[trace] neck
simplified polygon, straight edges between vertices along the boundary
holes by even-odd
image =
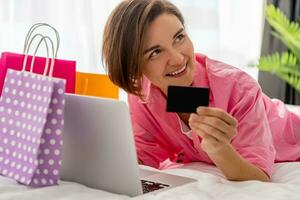
[[[188,123],[190,115],[190,113],[177,113],[181,120],[189,127],[189,123]]]

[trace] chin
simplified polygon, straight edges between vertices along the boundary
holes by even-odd
[[[193,82],[194,78],[194,70],[191,70],[189,76],[185,78],[187,79],[185,79],[183,84],[185,85],[183,86],[191,86]]]

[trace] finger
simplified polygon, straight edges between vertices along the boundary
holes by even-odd
[[[214,137],[210,135],[207,135],[206,133],[205,138],[206,140],[213,144],[215,143],[219,143],[219,141]]]
[[[230,142],[230,138],[227,135],[213,127],[202,123],[192,123],[191,125],[196,132],[201,134],[202,137],[205,137],[205,134],[208,135],[212,136],[217,140],[223,143],[227,143]]]
[[[235,126],[237,125],[237,120],[229,114],[223,110],[218,108],[204,107],[198,107],[197,110],[197,114],[200,115],[204,115],[216,117],[226,122],[227,124]]]
[[[205,138],[206,137],[206,133],[197,127],[196,124],[190,124],[190,127],[192,131],[193,131],[202,138]]]
[[[231,137],[233,135],[231,134],[235,132],[235,127],[231,126],[222,120],[216,117],[206,116],[201,116],[194,114],[190,116],[190,121],[197,123],[203,123],[213,127],[217,129],[222,132]]]
[[[189,125],[192,131],[196,132],[198,136],[199,135],[201,138],[205,138],[206,137],[206,133],[197,127],[197,124],[199,123],[195,123],[191,122],[190,124],[189,122]]]
[[[230,140],[229,136],[228,136],[224,133],[213,127],[202,123],[201,125],[201,123],[197,126],[199,126],[199,130],[200,129],[206,133],[208,135],[212,136],[218,140],[219,141],[223,143],[227,143],[231,141]]]

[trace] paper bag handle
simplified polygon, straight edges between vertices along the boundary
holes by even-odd
[[[38,28],[42,26],[45,26],[50,28],[54,31],[56,36],[56,40],[57,44],[56,45],[55,58],[57,58],[57,55],[60,43],[60,37],[58,31],[52,26],[46,23],[37,23],[33,25],[29,30],[25,39],[23,51],[23,53],[24,55],[28,44],[29,41],[30,43],[30,39],[33,32]]]
[[[37,34],[33,36],[29,42],[29,44],[26,49],[25,53],[25,57],[23,63],[23,67],[22,71],[25,71],[26,63],[27,63],[28,53],[33,40],[37,37],[40,36],[41,38],[36,47],[34,54],[32,58],[30,69],[30,72],[33,72],[33,68],[36,55],[37,52],[42,42],[44,42],[46,47],[47,53],[47,55],[45,67],[43,75],[46,76],[48,70],[49,62],[49,51],[48,44],[46,39],[48,39],[50,42],[52,49],[52,56],[50,69],[49,76],[52,77],[53,73],[54,64],[55,60],[54,45],[52,40],[49,36],[45,36],[41,34]]]

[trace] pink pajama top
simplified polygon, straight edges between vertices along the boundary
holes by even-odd
[[[194,77],[193,86],[210,87],[210,92],[209,107],[213,107],[220,108],[226,111],[238,120],[238,130],[236,135],[231,142],[234,148],[247,160],[263,170],[271,177],[273,162],[292,161],[300,160],[300,117],[288,111],[282,102],[277,100],[272,100],[265,95],[256,81],[243,71],[223,63],[208,58],[200,54],[196,54],[196,67]],[[143,90],[147,97],[147,101],[142,101],[137,97],[132,95],[128,95],[128,99],[133,127],[138,158],[146,165],[159,168],[161,163],[168,159],[173,162],[184,163],[195,162],[199,161],[211,164],[213,163],[205,152],[200,148],[201,138],[197,134],[193,132],[184,124],[176,113],[170,113],[166,112],[166,98],[160,89],[150,83],[146,78],[143,85]]]

